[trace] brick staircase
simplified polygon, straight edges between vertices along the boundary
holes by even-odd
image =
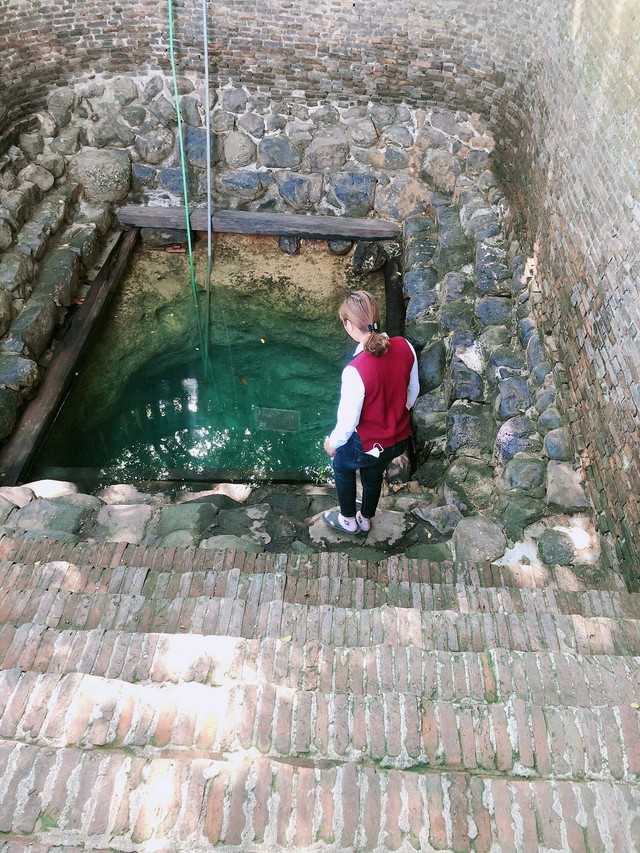
[[[308,556],[61,542],[4,537],[0,543],[0,853],[82,850],[159,851],[239,850],[639,851],[640,843],[640,595],[628,593],[614,573],[585,582],[571,571],[428,563],[394,556],[376,565],[335,553]]]

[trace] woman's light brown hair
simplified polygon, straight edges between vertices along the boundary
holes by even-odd
[[[385,353],[389,346],[389,339],[380,333],[380,325],[381,317],[380,308],[375,298],[368,291],[360,290],[354,292],[344,300],[339,309],[339,315],[342,322],[349,320],[361,333],[369,333],[367,339],[363,342],[364,350],[380,358]]]

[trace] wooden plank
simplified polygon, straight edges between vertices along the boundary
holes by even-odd
[[[384,240],[398,238],[401,233],[400,227],[395,223],[382,220],[312,215],[264,213],[241,211],[218,211],[212,215],[212,228],[217,233],[235,233],[272,236],[287,236],[314,239]],[[154,207],[127,205],[120,208],[117,215],[120,222],[128,225],[186,230],[185,207]],[[206,210],[193,208],[190,212],[190,225],[193,230],[204,232],[207,228]]]
[[[138,229],[131,229],[122,233],[95,279],[84,302],[79,308],[67,333],[60,343],[48,368],[37,395],[24,412],[12,436],[0,455],[0,481],[4,485],[15,485],[26,467],[34,456],[72,382],[75,365],[85,349],[91,332],[102,310],[115,289],[128,263],[139,234]]]

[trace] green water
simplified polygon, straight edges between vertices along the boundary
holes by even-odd
[[[168,364],[164,358],[147,364],[130,378],[116,405],[103,412],[99,424],[81,429],[76,398],[83,392],[71,393],[41,452],[33,474],[39,477],[74,473],[106,481],[128,482],[138,479],[270,479],[323,481],[330,476],[330,463],[321,445],[335,422],[342,359],[327,365],[327,359],[314,349],[259,343],[233,352],[224,346],[213,346],[210,353],[211,375],[204,381],[201,360],[198,353]]]
[[[322,443],[335,424],[341,370],[355,348],[337,317],[338,306],[350,290],[363,285],[361,279],[351,280],[349,258],[334,258],[322,245],[308,245],[293,261],[278,250],[277,241],[228,236],[217,236],[210,327],[209,369],[203,365],[185,255],[154,253],[139,246],[132,264],[105,315],[63,405],[29,474],[30,478],[84,479],[103,483],[142,480],[287,480],[322,481],[330,477],[329,460]],[[367,277],[367,286],[384,302],[384,280],[382,274]],[[200,275],[206,260],[198,243],[194,249]]]

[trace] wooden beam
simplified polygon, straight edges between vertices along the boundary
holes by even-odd
[[[122,232],[89,290],[84,302],[78,309],[69,329],[56,350],[38,393],[25,410],[9,441],[0,453],[0,481],[4,485],[15,485],[35,454],[72,382],[75,366],[86,346],[91,332],[102,310],[114,291],[128,263],[139,234],[138,229],[131,229]]]
[[[396,223],[374,219],[353,219],[349,217],[248,212],[244,211],[217,211],[212,216],[213,232],[250,234],[255,235],[300,237],[310,239],[382,240],[397,239],[401,234],[401,229]],[[121,224],[142,227],[166,228],[186,230],[185,207],[156,207],[127,205],[120,208],[117,215]],[[207,231],[207,215],[204,209],[191,209],[189,219],[191,228],[196,231]]]

